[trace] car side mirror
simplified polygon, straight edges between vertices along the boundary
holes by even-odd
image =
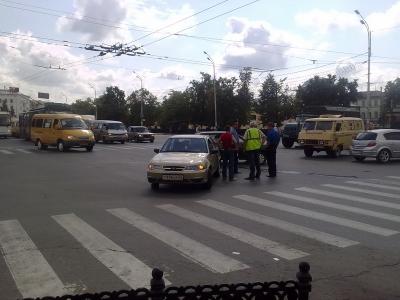
[[[155,153],[159,153],[160,151],[160,149],[156,148],[153,150]]]

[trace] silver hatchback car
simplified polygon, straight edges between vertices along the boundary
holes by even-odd
[[[382,163],[387,163],[393,158],[400,158],[400,130],[394,129],[377,129],[359,133],[352,143],[351,154],[357,161],[363,161],[365,158],[370,157],[376,158],[376,160]]]

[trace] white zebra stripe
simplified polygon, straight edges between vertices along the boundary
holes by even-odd
[[[308,217],[314,219],[346,227],[375,234],[384,236],[388,236],[393,235],[398,233],[398,231],[393,230],[368,224],[356,221],[323,213],[294,206],[278,203],[261,198],[245,195],[238,195],[233,198],[239,199],[255,204],[299,215]],[[272,192],[274,195],[284,197],[289,199],[300,200],[299,196],[285,193],[277,192]]]
[[[0,149],[0,152],[7,155],[13,155],[14,153],[8,150]]]
[[[296,188],[296,190],[319,195],[332,197],[340,199],[348,200],[356,202],[374,205],[383,207],[396,209],[400,209],[400,204],[389,202],[371,199],[362,197],[349,195],[341,193],[333,192],[325,190],[322,190],[305,187],[299,187],[301,188]],[[359,210],[359,207],[354,209]],[[330,203],[332,202],[328,202],[326,203]]]
[[[391,190],[400,191],[400,187],[388,186],[389,185],[376,184],[364,182],[358,181],[346,181],[346,183],[358,185],[372,187],[378,188]]]
[[[32,152],[22,149],[19,148],[15,150],[25,154],[32,154]]]
[[[300,258],[309,255],[308,253],[282,245],[278,243],[265,238],[246,231],[239,228],[219,221],[171,204],[156,206],[170,213],[197,223],[201,225],[233,238],[257,248],[288,260]]]
[[[55,221],[67,231],[85,248],[99,261],[129,286],[132,288],[148,287],[150,283],[152,269],[121,247],[109,239],[101,233],[82,220],[74,214],[65,214],[52,216]]]
[[[217,209],[221,211],[248,219],[252,221],[256,222],[281,229],[281,230],[286,231],[308,238],[316,240],[320,242],[335,246],[342,248],[352,246],[360,243],[359,242],[340,237],[324,232],[316,230],[296,224],[287,222],[282,220],[270,217],[246,210],[212,200],[203,200],[196,202],[203,205]]]
[[[387,178],[396,179],[400,180],[400,176],[386,176]]]
[[[23,228],[17,220],[9,220],[5,221],[0,221],[0,248],[17,287],[19,291],[24,298],[32,298],[50,296],[60,296],[70,292],[65,287],[52,268]]]
[[[124,221],[165,243],[173,248],[185,257],[215,273],[226,273],[248,268],[250,267],[236,260],[216,251],[209,247],[168,228],[161,225],[133,212],[131,210],[124,208],[119,208],[117,209],[108,209],[107,211]]]
[[[396,199],[400,199],[400,195],[377,191],[376,190],[372,190],[360,188],[350,187],[338,185],[330,184],[324,184],[321,186],[332,188],[344,190],[354,192],[362,193],[379,196],[383,196],[389,198]]]

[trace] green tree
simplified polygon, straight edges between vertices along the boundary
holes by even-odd
[[[385,104],[384,111],[387,112],[392,112],[395,107],[400,105],[400,78],[396,78],[394,81],[390,81],[386,84],[384,92]]]
[[[288,87],[284,85],[284,80],[277,81],[273,74],[269,74],[265,80],[262,84],[261,90],[259,92],[259,96],[256,100],[256,111],[262,115],[262,119],[263,123],[270,122],[281,122],[284,118],[282,108],[285,104],[287,105],[290,101],[289,91]]]
[[[75,102],[71,104],[71,111],[74,113],[82,115],[95,115],[96,113],[96,107],[94,101],[90,98],[85,99],[87,100],[81,100],[79,99],[75,101]]]
[[[160,111],[160,123],[161,127],[169,131],[178,132],[186,129],[191,122],[190,109],[190,100],[189,96],[186,92],[176,91],[171,91],[164,99],[161,106]]]
[[[151,126],[155,125],[159,122],[159,118],[160,104],[158,101],[156,96],[146,89],[140,89],[132,92],[132,94],[127,98],[129,114],[129,124],[134,125],[139,125],[140,123],[141,105],[141,101],[143,101],[143,110],[144,122],[143,124],[147,126]]]
[[[296,94],[296,98],[301,101],[303,107],[312,106],[325,105],[349,107],[351,103],[357,102],[357,90],[358,84],[356,80],[350,82],[345,78],[340,78],[338,81],[335,75],[328,75],[325,79],[318,76],[313,77],[298,87]]]
[[[239,80],[237,92],[236,97],[235,106],[231,108],[233,116],[233,121],[237,121],[241,124],[247,124],[248,122],[251,109],[254,103],[254,93],[250,90],[250,86],[252,77],[252,73],[249,68],[245,68],[240,71],[239,76]]]
[[[111,86],[106,88],[106,92],[103,95],[96,99],[96,103],[98,115],[98,119],[115,120],[125,122],[128,120],[128,115],[127,104],[125,98],[125,91],[121,90],[116,86]]]

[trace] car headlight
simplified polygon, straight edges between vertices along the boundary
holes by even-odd
[[[113,134],[109,133],[108,132],[108,136],[111,136]]]
[[[319,143],[320,145],[324,145],[324,141],[322,140],[320,140]]]
[[[137,136],[142,137],[142,135],[140,134]]]
[[[186,170],[197,171],[201,171],[206,169],[206,165],[202,163],[199,164],[186,166],[185,169]]]
[[[150,163],[148,166],[148,170],[152,171],[153,170],[161,170],[162,168],[162,166],[160,165]]]
[[[70,139],[74,139],[74,136],[69,136],[71,135],[67,136],[67,139],[72,140]]]

